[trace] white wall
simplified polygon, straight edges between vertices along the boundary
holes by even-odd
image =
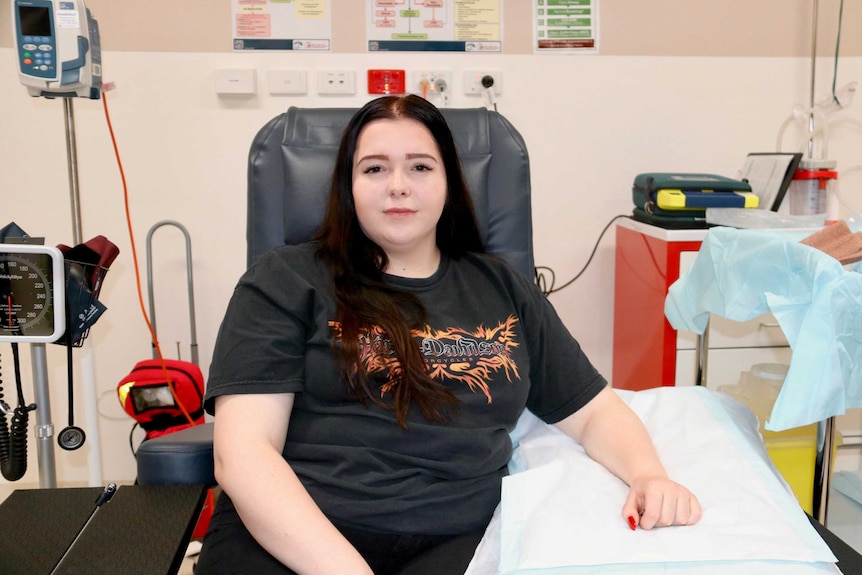
[[[504,74],[504,90],[497,107],[524,135],[531,155],[536,264],[553,268],[559,286],[583,266],[603,227],[614,215],[631,213],[631,182],[642,171],[704,171],[733,176],[748,152],[773,150],[778,129],[794,105],[808,103],[810,63],[807,58],[727,58],[531,55],[393,54],[286,55],[279,53],[173,53],[107,52],[102,54],[106,81],[117,82],[107,101],[126,175],[139,264],[145,282],[145,237],[155,222],[169,218],[185,224],[192,237],[198,339],[203,370],[209,365],[216,331],[234,283],[245,267],[245,193],[247,149],[256,129],[289,106],[359,106],[370,97],[364,93],[364,71],[370,67],[447,68],[454,72],[453,107],[480,106],[482,100],[460,94],[461,71],[490,64]],[[140,312],[123,201],[123,190],[100,100],[74,100],[84,240],[102,234],[118,245],[122,253],[108,273],[101,299],[109,309],[92,330],[89,341],[95,360],[103,478],[130,482],[136,473],[127,438],[133,421],[124,415],[114,394],[117,382],[140,360],[150,357],[149,336]],[[0,221],[1,226],[13,220],[32,235],[45,235],[48,244],[72,243],[72,234],[62,101],[29,97],[17,82],[13,51],[0,47],[0,52]],[[613,232],[607,233],[589,270],[574,284],[550,298],[599,369],[610,378],[612,346]],[[176,357],[176,341],[182,341],[183,359],[189,359],[184,250],[181,235],[166,227],[157,234],[154,249],[158,331],[166,357]],[[223,99],[213,92],[214,69],[250,66],[258,71],[259,94],[248,99]],[[335,67],[355,70],[360,81],[354,98],[316,97],[313,71]],[[309,96],[272,98],[266,90],[266,71],[286,67],[309,70]],[[65,427],[66,409],[64,347],[49,345],[51,400],[55,430]],[[862,130],[835,129],[829,146],[841,168],[861,164]],[[89,444],[78,452],[56,451],[60,484],[87,484]],[[840,184],[853,213],[862,213],[862,176],[857,171]],[[862,77],[862,57],[841,59],[838,86]],[[819,60],[816,87],[818,98],[829,93],[832,77],[832,59]],[[3,347],[2,370],[6,393],[14,389],[10,354]],[[37,482],[35,457],[22,484]],[[860,121],[862,103],[841,114]],[[78,393],[76,424],[86,419]],[[30,382],[29,360],[23,370]],[[788,135],[786,149],[796,140]]]

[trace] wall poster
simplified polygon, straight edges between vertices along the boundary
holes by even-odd
[[[598,0],[533,0],[535,26],[534,31],[534,53],[569,53],[598,52]]]
[[[502,52],[502,11],[501,0],[367,0],[367,45],[370,52],[386,51],[449,52]]]
[[[232,37],[234,51],[259,50],[282,50],[331,51],[331,0],[232,0]]]

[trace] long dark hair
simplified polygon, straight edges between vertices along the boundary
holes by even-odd
[[[335,317],[340,333],[333,334],[333,348],[339,371],[360,402],[371,401],[379,406],[394,410],[400,427],[405,428],[409,406],[414,403],[427,420],[444,423],[459,402],[450,389],[429,377],[425,361],[410,331],[424,327],[426,312],[415,295],[389,286],[383,280],[382,275],[388,261],[386,253],[361,231],[356,212],[352,189],[354,157],[361,132],[371,122],[386,119],[413,119],[427,128],[437,144],[446,174],[447,198],[436,231],[436,243],[442,254],[456,260],[466,253],[484,251],[471,199],[451,132],[443,116],[438,109],[423,98],[408,96],[386,96],[370,101],[353,116],[342,135],[323,223],[315,238],[322,244],[319,253],[333,274],[337,308]],[[372,390],[369,376],[361,360],[360,337],[377,327],[389,341],[396,360],[388,375],[393,398],[391,406],[383,401],[379,390]]]

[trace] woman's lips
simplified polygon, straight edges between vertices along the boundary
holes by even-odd
[[[390,216],[397,217],[401,217],[408,216],[416,212],[410,209],[404,208],[391,208],[384,211],[385,214]]]

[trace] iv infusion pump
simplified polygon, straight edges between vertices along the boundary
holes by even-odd
[[[33,97],[82,97],[99,100],[101,88],[101,55],[98,25],[84,4],[83,0],[12,0],[15,47],[17,54],[20,81]]]

